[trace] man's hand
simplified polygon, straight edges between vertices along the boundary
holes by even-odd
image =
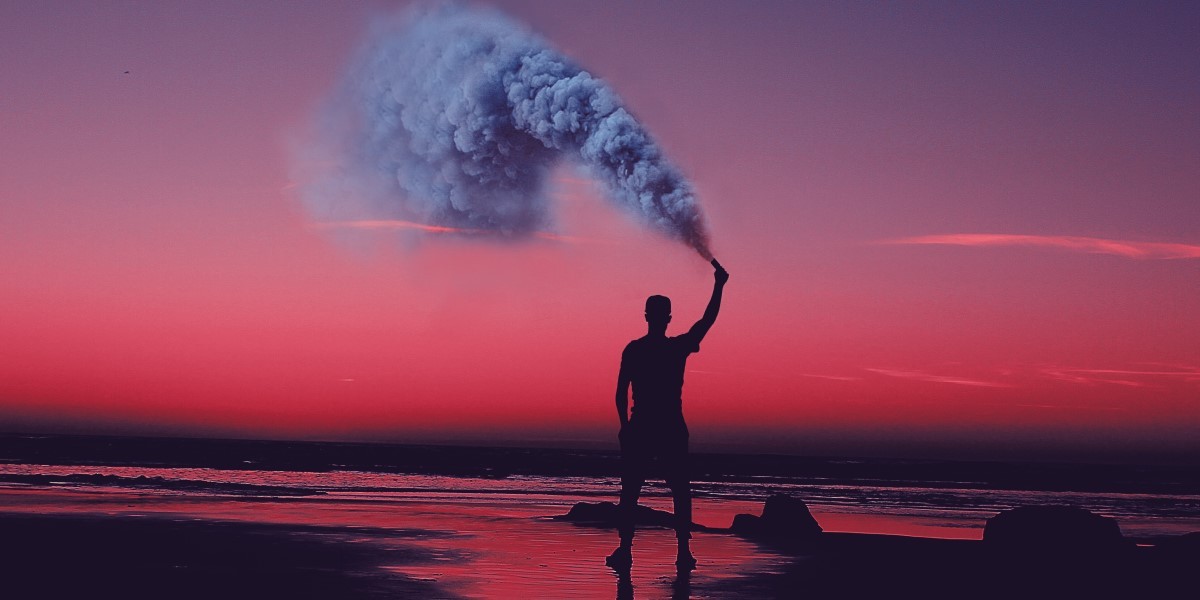
[[[716,284],[723,285],[729,280],[729,274],[717,260],[713,259],[710,263],[715,267],[714,276]]]

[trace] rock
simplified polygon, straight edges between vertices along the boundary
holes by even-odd
[[[1093,556],[1128,551],[1134,547],[1133,543],[1124,538],[1116,521],[1112,518],[1100,516],[1081,508],[1066,506],[1027,506],[1004,511],[986,521],[983,540],[988,547],[1005,552],[1031,554],[1041,556]]]
[[[1184,558],[1200,558],[1200,532],[1194,532],[1186,534],[1179,535],[1163,539],[1153,546],[1157,554],[1173,557]]]
[[[555,517],[556,519],[589,525],[614,528],[618,526],[618,506],[611,502],[601,502],[595,503],[579,502],[574,505],[566,515]],[[675,518],[673,513],[658,510],[638,504],[635,511],[635,526],[656,526],[668,528],[675,528]],[[692,522],[692,530],[706,530],[710,528]]]
[[[761,517],[755,515],[743,514],[736,514],[730,527],[730,531],[743,535],[751,535],[757,533],[760,526]]]
[[[740,514],[736,515],[730,528],[732,532],[744,536],[768,541],[785,542],[800,542],[813,540],[822,532],[822,528],[812,516],[804,502],[799,499],[776,493],[767,499],[761,517],[748,514]]]

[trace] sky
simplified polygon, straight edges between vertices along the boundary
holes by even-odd
[[[1200,451],[1200,10],[1195,3],[1078,3],[488,2],[529,26],[616,90],[696,188],[711,231],[713,252],[732,274],[718,321],[688,365],[683,401],[694,450],[838,455],[1192,462]],[[552,178],[553,235],[507,243],[411,230],[338,230],[316,225],[299,200],[288,153],[338,79],[372,19],[404,7],[402,2],[4,2],[0,12],[0,431],[616,447],[613,396],[621,348],[644,333],[643,299],[658,292],[674,299],[674,333],[700,317],[712,286],[711,268],[687,248],[625,218],[578,169],[564,164]]]

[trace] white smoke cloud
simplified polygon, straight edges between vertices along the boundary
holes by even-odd
[[[604,82],[585,71],[521,25],[492,10],[441,4],[378,20],[338,86],[319,113],[311,141],[294,154],[302,198],[317,221],[405,219],[432,226],[487,232],[516,237],[532,235],[552,222],[545,187],[552,166],[564,159],[582,163],[604,186],[610,199],[642,222],[710,257],[703,218],[690,184]]]

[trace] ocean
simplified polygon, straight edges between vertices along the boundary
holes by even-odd
[[[575,502],[616,501],[619,484],[619,457],[612,451],[379,444],[0,434],[0,510],[19,510],[29,491],[81,494],[94,499],[135,497],[134,508],[206,499],[313,506],[414,502],[538,506],[550,517],[566,512]],[[693,454],[694,521],[713,528],[728,527],[737,512],[760,513],[764,498],[780,492],[804,500],[825,531],[886,534],[955,539],[981,539],[986,520],[1002,510],[1025,505],[1072,505],[1115,518],[1126,536],[1136,540],[1200,531],[1200,471],[1190,466],[980,462],[714,454]],[[669,511],[671,496],[662,482],[651,480],[643,494],[643,503]]]

